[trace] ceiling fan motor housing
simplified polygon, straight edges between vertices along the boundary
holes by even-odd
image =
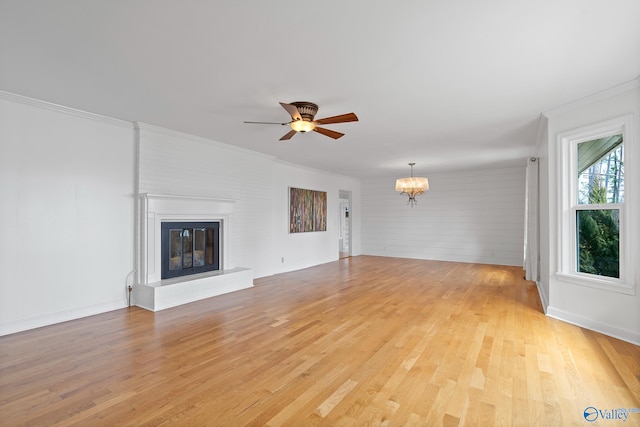
[[[291,104],[297,107],[299,113],[303,120],[313,121],[316,114],[318,110],[318,106],[314,103],[308,102],[292,102]]]

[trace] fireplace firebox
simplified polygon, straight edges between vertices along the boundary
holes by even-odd
[[[161,222],[161,279],[166,279],[211,271],[220,270],[220,222]]]

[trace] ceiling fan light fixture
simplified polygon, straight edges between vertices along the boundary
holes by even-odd
[[[309,121],[302,119],[304,120],[295,120],[290,123],[290,127],[294,130],[298,132],[306,132],[313,131],[315,128],[315,122],[311,121]]]

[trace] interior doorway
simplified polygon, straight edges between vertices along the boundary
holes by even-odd
[[[351,256],[351,200],[351,191],[341,190],[339,192],[339,230],[340,228],[338,245],[339,249],[339,258],[342,259]]]

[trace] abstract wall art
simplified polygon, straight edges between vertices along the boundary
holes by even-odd
[[[293,233],[319,231],[326,231],[327,207],[327,192],[289,187],[289,232]]]

